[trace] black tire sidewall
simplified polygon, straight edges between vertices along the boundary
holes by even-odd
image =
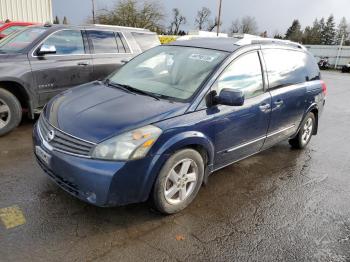
[[[10,121],[5,127],[0,129],[0,136],[4,135],[11,131],[18,126],[21,121],[22,117],[22,110],[21,105],[17,98],[11,93],[8,91],[4,89],[0,88],[0,98],[8,105],[10,112],[11,116],[10,117]]]
[[[193,201],[202,185],[204,174],[204,162],[202,156],[196,151],[192,149],[183,149],[173,154],[166,162],[162,168],[156,180],[153,190],[152,196],[154,205],[157,210],[164,214],[173,214],[179,212],[185,208]],[[190,196],[186,200],[181,203],[177,205],[172,205],[165,199],[164,190],[165,181],[169,172],[174,165],[174,164],[186,158],[192,159],[197,164],[198,170],[198,181],[194,190]]]

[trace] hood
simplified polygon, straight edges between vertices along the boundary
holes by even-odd
[[[49,102],[45,109],[44,114],[51,124],[61,130],[69,134],[82,139],[96,143],[115,135],[140,127],[173,117],[184,114],[189,105],[185,103],[180,103],[170,102],[166,100],[157,100],[151,97],[142,95],[129,93],[120,89],[107,86],[100,82],[95,81],[69,90],[57,96]]]

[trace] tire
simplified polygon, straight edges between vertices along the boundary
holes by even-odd
[[[21,121],[22,117],[22,108],[20,103],[16,97],[11,93],[4,89],[0,88],[0,136],[2,136],[8,133],[17,127]]]
[[[316,121],[315,116],[314,114],[310,112],[306,116],[302,123],[299,131],[296,137],[290,140],[289,139],[289,143],[292,147],[293,148],[298,149],[302,149],[306,147],[310,141],[315,129],[316,125]]]
[[[155,208],[160,212],[164,214],[174,214],[186,208],[195,198],[203,182],[204,170],[204,162],[202,156],[197,151],[190,149],[184,149],[175,153],[166,161],[159,174],[155,183],[152,194],[152,201]],[[186,173],[184,177],[181,176]]]

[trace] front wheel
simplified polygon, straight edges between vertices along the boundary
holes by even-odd
[[[299,149],[302,149],[306,147],[310,141],[312,136],[314,133],[314,128],[316,127],[316,123],[314,114],[310,112],[307,115],[303,121],[301,125],[301,127],[296,137],[288,141],[293,148]]]
[[[22,118],[22,110],[21,105],[17,98],[11,93],[4,89],[0,89],[0,136],[4,135],[11,131],[18,126]]]
[[[166,214],[174,214],[184,209],[194,200],[202,184],[204,173],[204,162],[202,156],[196,151],[192,149],[184,149],[177,152],[169,158],[163,167],[155,183],[152,196],[154,205],[159,212]]]

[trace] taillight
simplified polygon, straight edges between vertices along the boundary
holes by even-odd
[[[327,93],[327,87],[325,82],[323,80],[322,83],[322,91],[325,96]]]

